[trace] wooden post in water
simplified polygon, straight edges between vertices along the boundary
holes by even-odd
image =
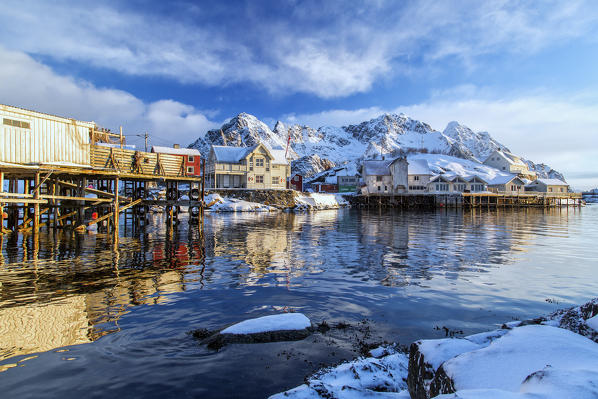
[[[33,230],[34,234],[39,234],[40,214],[40,204],[36,202],[34,205],[34,209]],[[34,197],[35,200],[39,200],[40,196],[40,173],[36,172],[35,176]]]
[[[113,221],[114,243],[116,249],[118,247],[119,235],[119,189],[119,177],[117,176],[114,180],[114,208]]]
[[[4,208],[2,204],[0,202],[0,235],[1,237],[4,231]],[[4,192],[4,172],[0,172],[0,192]]]

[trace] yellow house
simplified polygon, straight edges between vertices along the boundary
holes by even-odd
[[[287,180],[290,176],[290,163],[285,156],[285,150],[280,147],[270,148],[262,143],[249,147],[212,146],[207,160],[205,180],[207,187],[212,188],[264,189],[285,189]]]

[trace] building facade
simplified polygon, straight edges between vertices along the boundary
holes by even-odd
[[[482,163],[508,173],[516,174],[520,177],[532,180],[535,180],[537,176],[535,172],[529,170],[528,165],[519,157],[509,152],[496,150]]]
[[[525,186],[525,191],[537,192],[556,193],[567,193],[569,190],[569,185],[561,180],[555,179],[538,179],[535,181],[530,183]]]
[[[406,157],[399,157],[392,161],[389,165],[390,172],[392,177],[392,193],[406,193],[408,189],[408,163]]]
[[[206,166],[206,186],[210,188],[265,189],[286,189],[286,183],[290,176],[290,163],[285,157],[285,150],[281,148],[270,148],[261,143],[251,147],[211,146]]]
[[[422,193],[428,191],[428,185],[430,181],[431,177],[431,172],[428,164],[426,160],[417,159],[413,159],[408,161],[408,191],[414,193]]]
[[[168,147],[156,146],[152,146],[151,151],[152,153],[163,154],[169,154],[179,156],[183,158],[183,164],[184,172],[186,176],[201,176],[201,156],[200,152],[196,149],[186,148],[181,148],[175,144],[172,148]]]
[[[511,176],[501,176],[494,179],[488,184],[488,189],[494,192],[519,193],[523,193],[525,190],[525,183],[522,179],[517,176],[509,175]]]

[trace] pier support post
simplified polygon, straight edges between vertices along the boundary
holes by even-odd
[[[36,202],[34,205],[34,209],[33,230],[34,234],[39,234],[40,216],[40,204]],[[35,184],[34,188],[35,188],[33,195],[34,195],[34,199],[39,200],[40,196],[40,173],[36,171],[35,178]]]
[[[114,208],[113,221],[114,243],[115,247],[119,246],[118,245],[119,235],[119,179],[117,176],[114,180]]]

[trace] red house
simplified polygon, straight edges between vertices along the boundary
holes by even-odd
[[[184,162],[185,172],[187,176],[201,176],[201,157],[200,152],[196,149],[184,148],[180,148],[179,144],[175,144],[173,148],[168,147],[156,146],[152,146],[151,153],[161,153],[174,155],[178,155],[184,158]]]
[[[287,183],[287,189],[292,189],[298,191],[303,191],[303,179],[302,175],[296,174],[291,177]]]

